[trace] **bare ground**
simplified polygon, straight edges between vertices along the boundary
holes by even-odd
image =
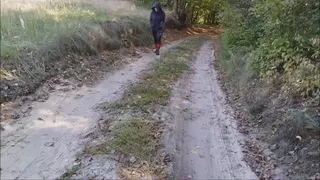
[[[147,68],[149,63],[156,58],[151,53],[144,53],[141,58],[119,70],[107,74],[103,80],[93,87],[83,87],[66,92],[60,91],[56,91],[48,95],[44,102],[34,102],[26,107],[21,107],[27,109],[24,115],[20,119],[14,120],[10,119],[0,123],[5,130],[1,132],[1,179],[52,179],[60,177],[66,168],[73,166],[76,158],[76,154],[82,150],[87,142],[92,140],[91,133],[95,131],[100,114],[95,107],[102,102],[110,102],[116,100],[123,92],[128,85],[135,81],[139,73],[143,70]],[[110,172],[116,168],[110,161],[104,161],[111,169],[107,177],[112,178],[117,178],[115,171]],[[180,40],[161,49],[166,51],[180,42]],[[91,168],[90,172],[95,173],[103,172],[106,173],[105,169],[94,171]],[[89,172],[78,178],[89,178]],[[100,169],[106,167],[99,164],[95,168]]]
[[[243,160],[243,156],[240,144],[243,143],[242,137],[237,131],[237,127],[233,117],[233,111],[226,103],[224,94],[220,87],[217,78],[217,73],[213,70],[212,65],[214,59],[214,51],[211,42],[207,42],[200,50],[199,54],[196,61],[193,65],[193,73],[187,75],[176,84],[173,91],[174,94],[171,100],[171,105],[170,110],[173,115],[172,122],[169,122],[171,131],[166,137],[166,143],[168,150],[174,155],[173,176],[174,179],[257,179],[256,175],[252,172],[250,168]]]

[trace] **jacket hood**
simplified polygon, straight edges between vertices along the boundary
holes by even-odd
[[[159,2],[155,2],[152,7],[153,10],[155,8],[162,9],[161,4]]]

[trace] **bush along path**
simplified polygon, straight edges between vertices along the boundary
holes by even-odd
[[[61,91],[54,91],[48,95],[48,99],[43,102],[34,102],[26,106],[21,107],[25,113],[21,116],[19,120],[13,120],[1,122],[5,130],[1,132],[1,179],[53,179],[59,177],[67,167],[71,166],[74,161],[76,153],[84,147],[87,140],[92,140],[95,131],[100,114],[94,107],[102,102],[110,102],[118,98],[130,83],[130,82],[135,81],[139,73],[146,68],[151,61],[155,58],[153,53],[144,53],[141,58],[130,64],[118,70],[109,73],[98,84],[91,87],[84,86],[75,90],[65,92]],[[166,46],[162,49],[164,52],[177,45],[179,41]],[[73,171],[77,170],[77,164],[66,174],[72,174]],[[103,171],[109,175],[110,173]],[[106,176],[114,179],[114,177]]]

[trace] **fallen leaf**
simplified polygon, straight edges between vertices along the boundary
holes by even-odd
[[[195,154],[199,153],[197,151],[193,150],[191,150],[191,153]]]
[[[302,139],[302,137],[298,135],[297,134],[296,139],[298,139],[300,142]]]

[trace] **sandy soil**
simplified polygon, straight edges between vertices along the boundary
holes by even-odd
[[[231,108],[227,106],[224,94],[217,80],[217,73],[212,66],[214,59],[214,52],[211,42],[206,42],[200,50],[196,61],[193,66],[193,73],[188,75],[177,83],[174,88],[174,94],[171,100],[171,111],[174,116],[171,126],[171,135],[166,138],[169,151],[172,151],[175,161],[173,167],[174,175],[174,179],[258,179],[255,175],[243,160],[243,156],[240,144],[243,143],[241,135],[237,132],[237,128],[233,118],[233,112]]]
[[[84,87],[68,92],[56,92],[52,93],[47,101],[43,102],[35,102],[31,104],[32,110],[29,114],[17,120],[8,120],[1,123],[5,130],[1,134],[1,179],[53,179],[59,177],[65,170],[73,165],[75,159],[75,155],[83,149],[87,141],[91,140],[88,136],[91,132],[95,131],[100,114],[95,107],[102,102],[111,102],[119,98],[128,85],[135,81],[140,72],[148,67],[148,64],[155,59],[153,53],[142,54],[142,58],[117,71],[108,74],[103,80],[93,87]],[[115,165],[109,165],[111,176],[107,176],[110,178],[117,178],[115,171]],[[177,41],[164,47],[161,52],[163,52],[180,43],[182,41]]]

